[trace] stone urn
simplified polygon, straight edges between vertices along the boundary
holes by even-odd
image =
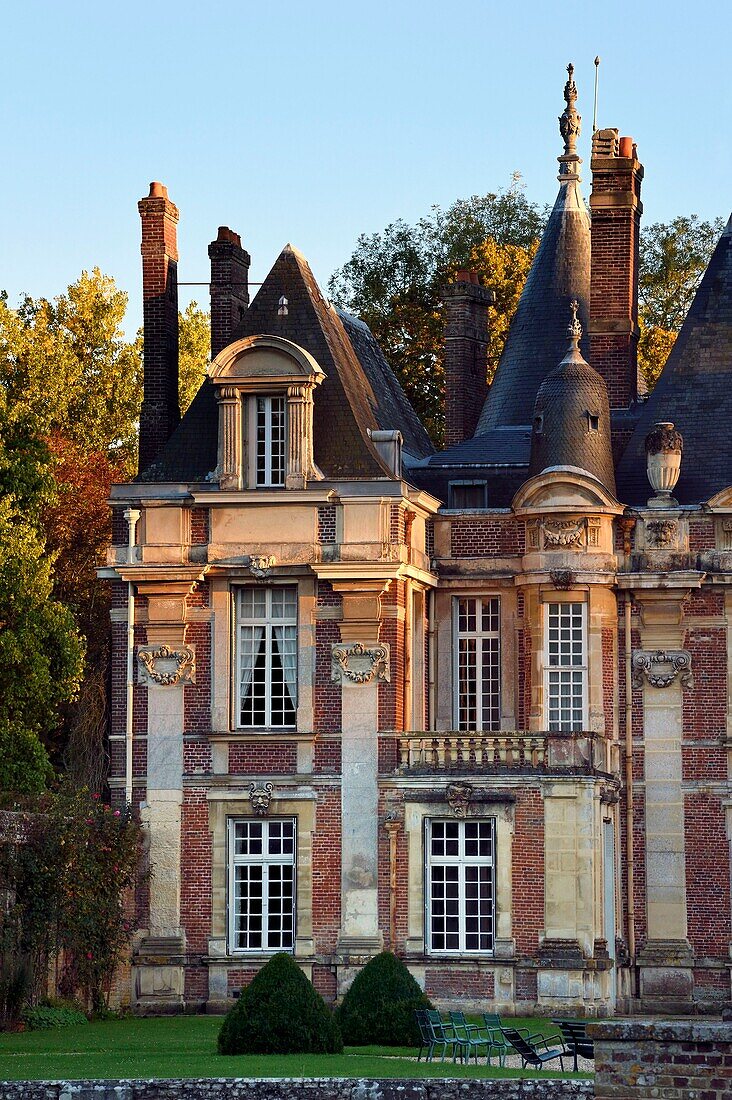
[[[655,495],[648,500],[648,506],[654,508],[672,507],[678,503],[671,494],[679,479],[683,446],[683,438],[671,422],[660,422],[655,424],[646,437],[645,446],[647,461],[647,476]]]

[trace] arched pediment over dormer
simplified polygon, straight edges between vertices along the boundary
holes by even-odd
[[[548,468],[524,483],[513,498],[512,507],[516,515],[524,516],[543,515],[549,512],[563,513],[579,513],[588,512],[613,515],[622,514],[625,507],[618,502],[598,480],[585,470],[572,466],[557,466]]]
[[[211,363],[208,373],[214,383],[240,386],[244,389],[258,389],[263,383],[270,387],[285,387],[297,381],[318,385],[325,377],[322,368],[309,352],[294,342],[275,335],[259,334],[240,339],[224,348]]]
[[[239,339],[222,350],[209,367],[209,375],[214,386],[219,409],[217,474],[220,487],[225,489],[260,488],[304,489],[309,481],[324,477],[313,459],[313,391],[324,380],[325,374],[313,356],[298,344],[278,336],[258,334]]]
[[[711,497],[708,502],[707,506],[711,512],[732,512],[732,486],[728,486]]]

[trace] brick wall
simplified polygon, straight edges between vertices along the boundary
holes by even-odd
[[[494,972],[476,964],[474,966],[451,969],[447,966],[438,968],[427,968],[425,974],[425,991],[428,996],[439,1001],[453,999],[485,1003],[492,1001],[495,995]]]
[[[181,922],[186,934],[186,945],[188,953],[207,954],[208,938],[211,932],[212,903],[211,898],[211,878],[212,852],[206,787],[186,787],[181,813]],[[195,984],[199,979],[190,978]],[[196,996],[200,989],[196,985]],[[208,992],[204,988],[203,996]]]
[[[692,658],[693,688],[683,690],[683,722],[685,738],[719,738],[726,732],[727,712],[727,674],[726,630],[722,628],[700,628],[686,629],[684,636],[684,648],[690,652]]]
[[[238,743],[232,742],[229,746],[229,774],[234,775],[286,775],[297,772],[297,751],[296,744],[292,742],[271,741],[268,735],[262,735],[257,741]]]
[[[381,682],[378,687],[379,697],[378,723],[381,730],[404,730],[404,673],[405,651],[405,621],[403,617],[397,618],[392,617],[387,613],[406,609],[406,584],[401,581],[394,581],[381,601],[382,609],[389,616],[382,619],[380,631],[380,640],[389,645],[391,650],[390,669],[391,678],[389,682]]]
[[[591,1023],[589,1029],[595,1041],[595,1100],[649,1100],[652,1096],[671,1100],[727,1100],[732,1093],[732,1025],[664,1020],[656,1023],[647,1021]]]
[[[210,509],[203,507],[193,507],[191,510],[190,529],[191,541],[192,545],[204,545],[208,543],[210,539]]]
[[[212,649],[211,624],[206,622],[194,622],[186,625],[186,642],[195,646],[196,664],[195,683],[184,685],[184,730],[188,732],[207,733],[211,731],[211,653]]]
[[[691,515],[689,519],[689,548],[691,552],[699,552],[715,549],[716,543],[714,517],[702,515]]]
[[[451,518],[451,553],[453,557],[498,556],[516,556],[525,553],[525,524],[511,516],[483,518],[472,516],[456,516]]]
[[[340,732],[341,727],[341,686],[332,680],[331,646],[341,641],[339,621],[334,619],[317,619],[316,624],[316,665],[313,697],[314,701],[314,728],[316,733]],[[330,607],[340,609],[343,597],[334,592],[329,582],[320,581],[318,585],[316,604],[318,608]]]
[[[517,797],[515,809],[515,829],[512,853],[513,907],[513,931],[518,952],[532,955],[538,947],[538,932],[544,925],[544,816],[543,801],[539,790],[525,788],[514,790]]]
[[[336,509],[335,505],[323,505],[318,507],[317,511],[318,531],[318,540],[320,543],[331,544],[336,542]]]
[[[730,888],[730,870],[729,847],[725,839],[725,810],[718,798],[705,792],[685,795],[684,804],[688,937],[697,956],[717,955],[728,961],[732,931],[729,908]],[[729,996],[729,977],[725,969],[727,977],[727,996]]]
[[[312,860],[313,910],[313,931],[317,953],[332,952],[335,948],[341,917],[341,885],[340,880],[341,858],[341,813],[339,789],[323,787],[318,792],[316,811],[316,826],[317,840],[314,840]]]

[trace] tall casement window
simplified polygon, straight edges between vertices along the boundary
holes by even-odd
[[[577,602],[546,604],[546,650],[547,660],[545,669],[546,715],[549,731],[581,731],[585,726],[585,716],[587,689],[586,604]]]
[[[232,952],[266,952],[291,951],[294,945],[296,824],[294,819],[277,820],[245,818],[229,821],[229,945]]]
[[[285,485],[286,463],[286,395],[278,396],[258,396],[252,399],[254,421],[253,432],[255,483],[257,487],[281,487]]]
[[[500,697],[500,602],[498,597],[460,597],[454,602],[456,674],[455,720],[458,729],[463,731],[482,730],[495,731],[500,729],[501,702]]]
[[[295,586],[273,586],[269,587],[244,587],[237,591],[237,639],[238,726],[245,728],[259,727],[270,728],[294,727],[296,723],[297,691],[297,590]]]
[[[427,820],[425,837],[427,892],[426,948],[433,953],[453,953],[490,954],[494,947],[495,905],[495,818],[461,820]]]

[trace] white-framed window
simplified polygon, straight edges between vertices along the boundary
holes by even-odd
[[[295,585],[243,587],[236,590],[237,670],[237,726],[244,728],[286,728],[296,726],[297,690],[297,589]]]
[[[432,954],[447,953],[492,954],[494,947],[495,913],[495,818],[460,820],[427,819],[425,840],[427,889],[426,950]]]
[[[261,488],[285,486],[286,464],[287,413],[287,402],[286,395],[255,396],[250,399],[250,435],[251,443],[250,460],[253,472],[254,485]]]
[[[586,604],[578,602],[559,602],[546,604],[546,655],[545,678],[547,729],[551,731],[582,731],[586,725],[587,667]]]
[[[481,730],[500,731],[501,707],[500,676],[500,600],[497,596],[483,597],[457,597],[454,603],[455,654],[455,720],[457,728],[464,731]]]
[[[228,845],[229,953],[249,952],[268,953],[293,950],[295,931],[296,820],[292,818],[276,819],[243,818],[228,820]]]

